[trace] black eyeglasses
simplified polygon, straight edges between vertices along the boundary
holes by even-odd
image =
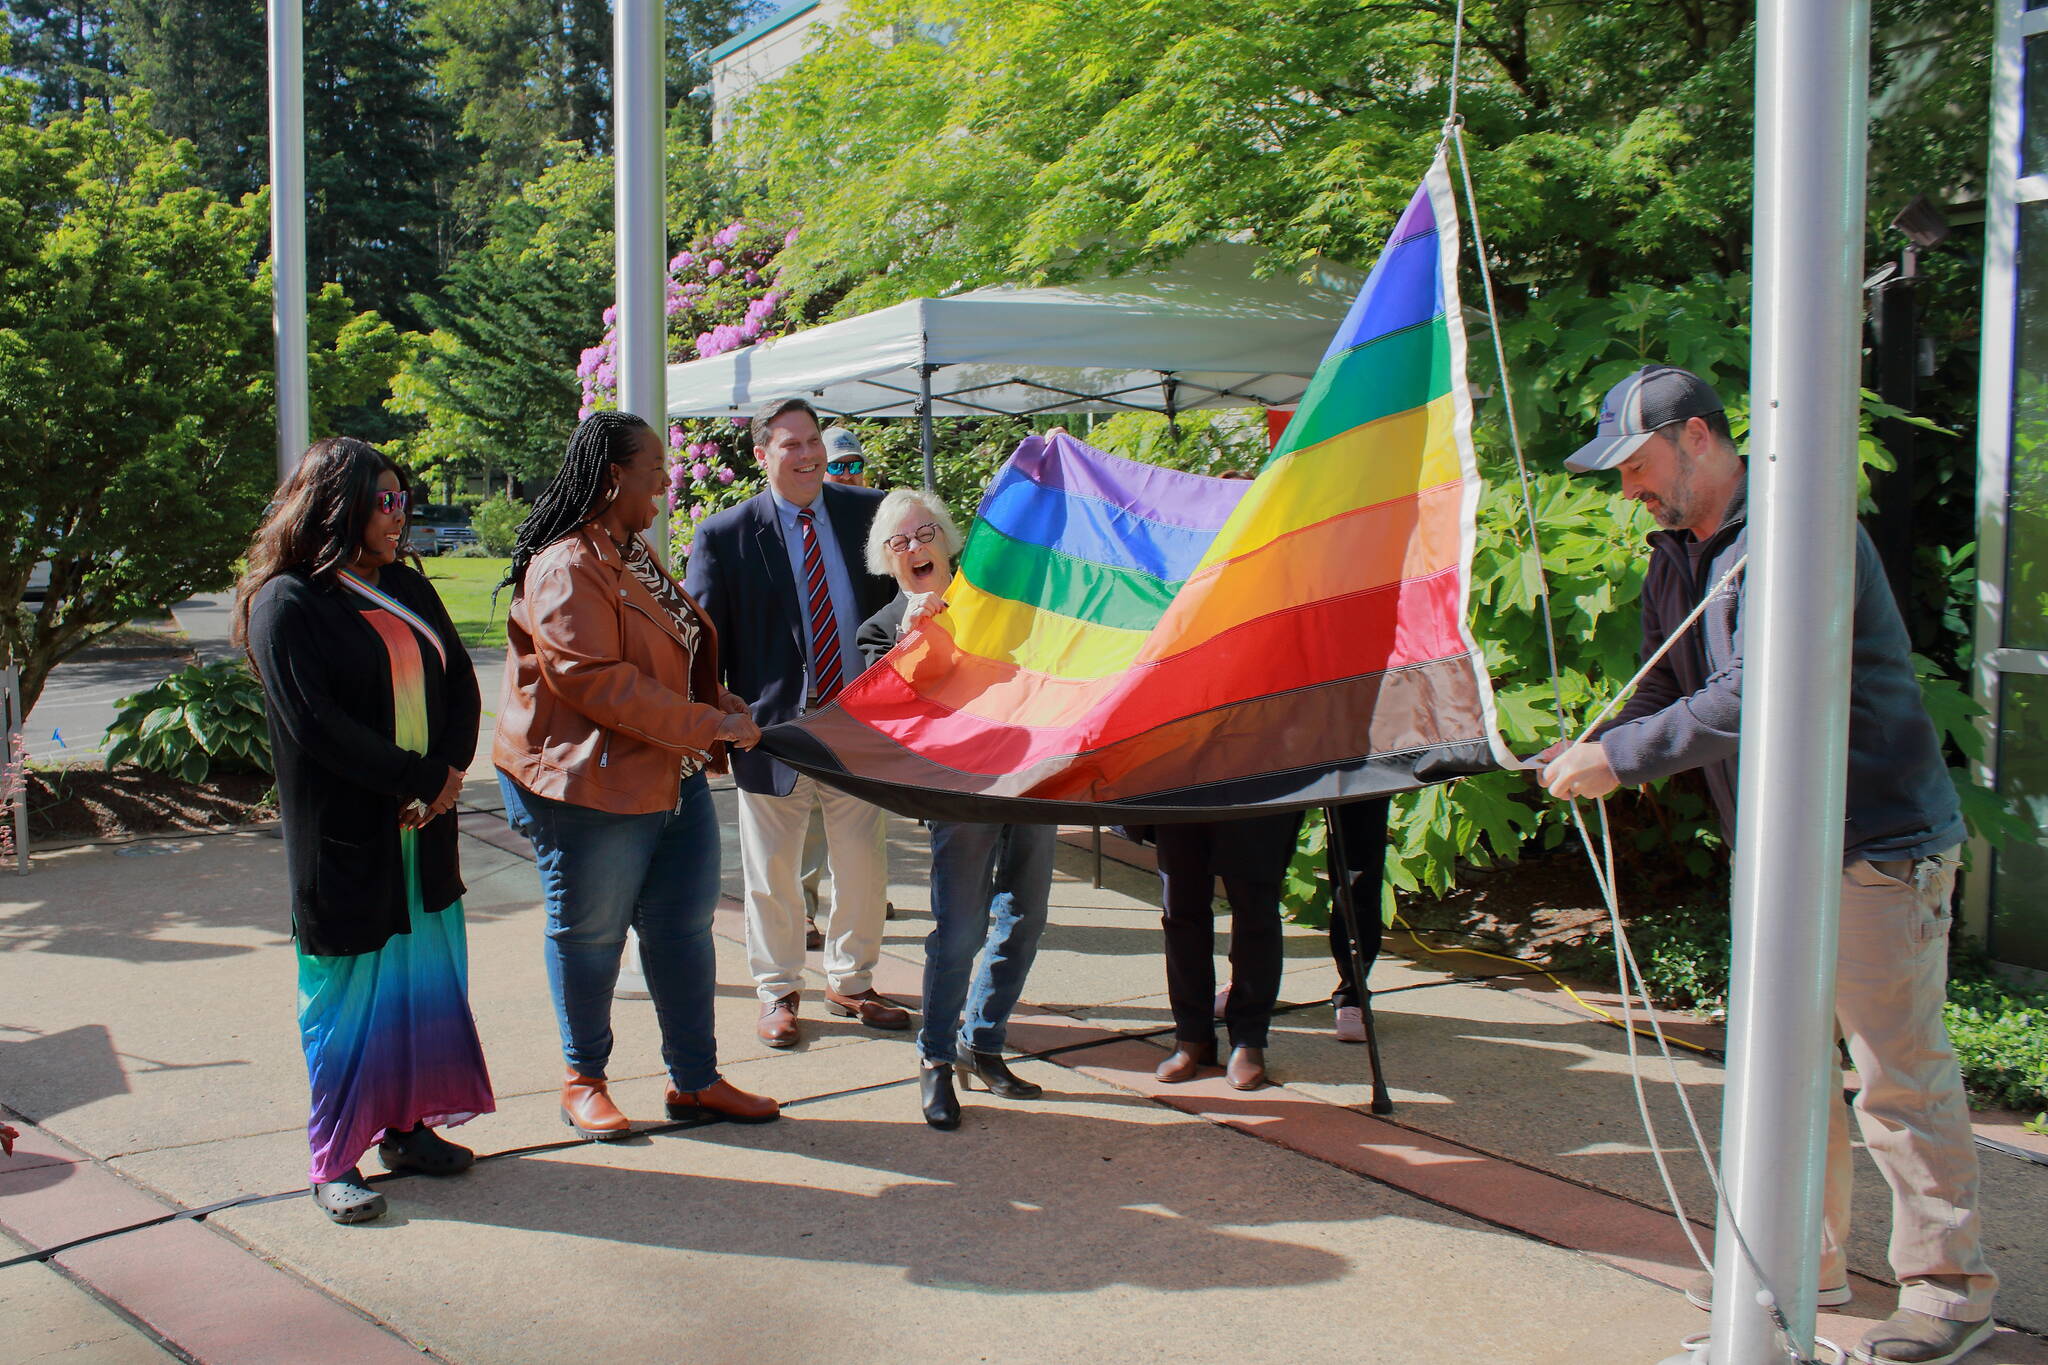
[[[405,511],[409,505],[409,493],[401,490],[378,490],[373,497],[373,505],[380,514],[387,515]]]
[[[936,523],[926,523],[919,526],[909,535],[896,535],[884,540],[884,546],[892,552],[901,553],[908,551],[913,541],[920,544],[929,543],[937,537],[940,529]]]
[[[832,460],[827,462],[825,467],[828,474],[841,476],[861,474],[864,470],[864,461],[861,457],[841,460]]]

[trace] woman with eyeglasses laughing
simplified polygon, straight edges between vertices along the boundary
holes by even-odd
[[[403,472],[364,441],[330,437],[308,448],[254,540],[236,598],[235,631],[264,685],[298,955],[299,1021],[311,1087],[311,1182],[316,1205],[338,1224],[368,1221],[385,1213],[386,1198],[366,1185],[357,1163],[373,1144],[386,1168],[449,1176],[469,1168],[474,1155],[433,1132],[496,1108],[467,995],[467,967],[454,808],[477,738],[481,699],[470,658],[430,582],[399,562],[411,495]]]
[[[1008,1017],[1019,999],[1047,919],[1056,829],[1052,826],[931,821],[932,866],[930,881],[934,927],[926,939],[921,1030],[918,1037],[922,1112],[929,1126],[944,1130],[958,1128],[962,1118],[953,1080],[978,1081],[1002,1099],[1034,1099],[1043,1088],[1010,1072],[1003,1055]],[[950,583],[962,537],[946,508],[933,495],[910,488],[890,492],[877,511],[866,550],[869,571],[894,576],[902,592],[863,625],[856,640],[870,666],[887,654],[903,636],[946,609],[941,595]]]

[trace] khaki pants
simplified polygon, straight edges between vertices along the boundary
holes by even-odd
[[[829,908],[820,906],[824,964],[830,988],[845,995],[869,990],[883,935],[886,880],[885,811],[801,774],[787,797],[739,792],[739,828],[744,884],[747,946],[758,997],[765,1003],[801,989],[805,952],[805,902],[799,878],[806,829],[814,808],[822,808],[832,886]]]
[[[1900,1306],[1947,1319],[1974,1321],[1989,1317],[1998,1280],[1983,1256],[1978,1213],[1979,1169],[1962,1081],[1942,1015],[1955,866],[1952,851],[1914,864],[1853,862],[1845,870],[1842,884],[1836,1002],[1837,1025],[1862,1084],[1854,1105],[1863,1140],[1892,1192],[1893,1215],[1889,1262],[1901,1285]],[[1851,1148],[1846,1104],[1831,1104],[1820,1285],[1833,1287],[1846,1281],[1845,1245],[1851,1209]]]

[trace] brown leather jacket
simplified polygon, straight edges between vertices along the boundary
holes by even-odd
[[[725,744],[713,738],[723,716],[715,631],[701,609],[685,594],[702,634],[693,658],[672,617],[632,573],[607,535],[585,528],[536,554],[508,612],[508,653],[493,748],[493,763],[526,790],[551,799],[622,815],[672,810],[678,798],[682,758],[703,759],[712,771],[725,772]]]

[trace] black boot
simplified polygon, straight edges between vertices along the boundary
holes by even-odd
[[[1043,1087],[1020,1078],[1010,1071],[1001,1053],[965,1049],[963,1058],[956,1063],[956,1070],[962,1083],[966,1084],[970,1079],[978,1079],[985,1088],[998,1097],[1018,1100],[1039,1098],[1043,1093]]]
[[[952,1083],[952,1068],[947,1064],[926,1061],[922,1064],[920,1078],[922,1109],[926,1121],[932,1128],[948,1131],[959,1128],[961,1120],[961,1111]]]
[[[410,1170],[433,1176],[448,1176],[466,1171],[475,1162],[472,1150],[447,1141],[423,1123],[405,1131],[387,1131],[379,1147],[379,1159],[391,1171]]]

